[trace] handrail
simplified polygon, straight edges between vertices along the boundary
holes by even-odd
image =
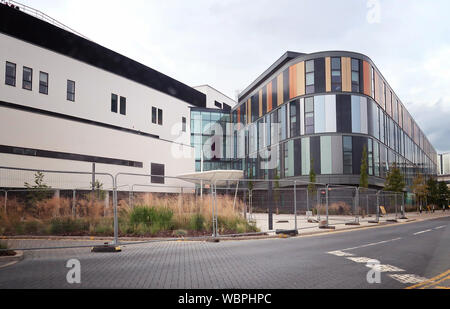
[[[42,20],[60,28],[64,30],[68,31],[85,39],[91,41],[90,39],[78,32],[62,23],[57,20],[38,10],[13,0],[0,0],[1,3],[8,6],[8,5],[12,5],[17,6],[19,10],[32,16]]]

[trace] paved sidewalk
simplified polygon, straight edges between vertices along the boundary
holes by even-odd
[[[336,231],[353,229],[376,226],[389,223],[396,223],[389,221],[396,219],[395,214],[389,214],[386,216],[380,217],[378,224],[368,222],[371,221],[376,220],[376,216],[367,217],[359,217],[359,225],[346,225],[346,223],[353,223],[357,220],[352,216],[329,216],[329,225],[334,227]],[[422,214],[416,212],[406,213],[407,219],[400,219],[400,214],[397,218],[397,222],[400,223],[438,218],[450,216],[450,211],[443,212],[440,210],[433,213],[427,213],[423,212]],[[273,231],[280,230],[295,230],[295,218],[293,214],[281,214],[279,215],[273,214]],[[300,235],[322,233],[330,230],[320,229],[317,222],[309,223],[307,217],[298,215],[297,218],[297,226]],[[269,231],[268,226],[268,214],[252,214],[252,218],[261,231]],[[308,218],[317,220],[318,216],[313,216]],[[326,216],[320,216],[320,220],[326,220]]]

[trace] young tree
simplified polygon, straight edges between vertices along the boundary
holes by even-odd
[[[44,182],[44,174],[41,172],[36,172],[34,176],[35,178],[34,185],[25,182],[24,185],[29,190],[27,194],[25,202],[25,206],[28,212],[33,215],[36,215],[36,211],[37,203],[46,199],[48,199],[52,196],[51,187],[46,185]]]
[[[433,177],[430,177],[427,182],[427,192],[428,190],[427,198],[427,202],[433,205],[437,205],[438,204],[439,196],[439,191],[438,184],[437,180]]]
[[[404,178],[400,170],[397,166],[395,162],[392,168],[391,168],[387,174],[384,191],[398,192],[402,192],[405,186],[405,183]]]
[[[311,158],[310,163],[309,182],[307,189],[309,194],[310,199],[312,200],[312,197],[316,194],[317,190],[315,183],[316,181],[316,174],[314,170],[314,159]],[[317,202],[319,202],[318,200]]]
[[[368,168],[367,157],[368,159],[367,151],[367,147],[368,146],[364,145],[362,157],[361,162],[360,181],[360,187],[363,188],[368,188]]]
[[[422,173],[417,173],[413,180],[413,182],[411,186],[411,191],[415,194],[418,205],[423,206],[423,202],[428,193],[427,184],[426,186],[425,180]]]
[[[442,207],[444,211],[448,205],[448,200],[450,197],[450,191],[446,183],[444,182],[439,182],[438,189],[439,203],[438,203],[440,207]]]

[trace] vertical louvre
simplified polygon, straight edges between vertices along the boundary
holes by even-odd
[[[347,57],[343,57],[341,58],[342,68],[342,88],[343,92],[351,92],[352,89],[351,84],[351,58]]]
[[[277,78],[277,106],[279,106],[284,103],[283,94],[283,74],[281,73]]]
[[[364,94],[371,97],[371,69],[370,65],[367,61],[363,61],[363,65],[364,85]]]
[[[326,57],[325,60],[325,72],[326,88],[326,92],[331,92],[331,59],[330,57]]]
[[[296,79],[297,85],[297,91],[296,96],[306,95],[305,94],[305,67],[304,62],[301,62],[296,65],[296,71],[297,75]]]

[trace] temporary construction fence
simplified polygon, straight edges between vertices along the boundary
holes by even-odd
[[[280,232],[296,233],[301,230],[319,226],[325,228],[340,224],[357,224],[362,221],[379,222],[383,220],[395,220],[405,216],[405,206],[403,194],[349,186],[313,183],[289,179],[257,180],[252,179],[224,180],[220,183],[204,181],[200,188],[197,179],[133,173],[97,173],[78,171],[58,171],[5,167],[0,167],[0,203],[4,209],[0,213],[0,236],[36,235],[55,236],[93,236],[112,237],[111,245],[121,245],[123,237],[158,236],[170,240],[198,238],[214,238],[230,236]],[[43,247],[32,241],[22,249]],[[68,247],[68,243],[60,242],[55,247]],[[93,241],[81,247],[103,243]],[[80,246],[71,244],[69,247]]]

